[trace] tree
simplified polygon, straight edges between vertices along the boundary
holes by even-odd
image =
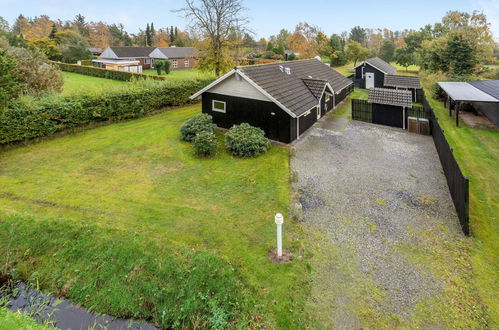
[[[8,21],[4,19],[4,18],[0,16],[0,32],[8,32],[9,30],[9,25]]]
[[[89,37],[90,33],[89,29],[85,20],[85,18],[83,15],[79,14],[77,14],[73,23],[74,26],[79,34],[85,37]]]
[[[154,67],[155,68],[158,75],[161,75],[161,72],[162,68],[164,65],[163,61],[157,60],[156,59],[153,63]]]
[[[169,59],[165,59],[167,60],[163,61],[163,66],[164,70],[167,75],[171,73],[170,72],[171,63]]]
[[[56,28],[55,22],[52,26],[51,32],[50,33],[48,37],[51,39],[54,39],[56,35],[57,31],[57,26]]]
[[[366,59],[369,55],[369,50],[361,45],[361,44],[353,40],[349,40],[346,45],[346,51],[347,59],[354,62],[354,67],[358,61],[362,61]]]
[[[395,45],[393,41],[389,40],[384,40],[381,47],[379,54],[379,57],[386,61],[386,62],[390,62],[393,61],[395,54]]]
[[[451,70],[456,75],[460,76],[465,75],[469,75],[473,74],[476,70],[479,63],[472,42],[467,39],[461,34],[456,34],[451,36],[447,43],[447,60]]]
[[[79,60],[90,59],[92,58],[92,53],[88,49],[88,43],[84,40],[80,40],[75,42],[62,44],[59,47],[61,54],[61,61],[68,63],[75,63]]]
[[[18,72],[15,71],[16,66],[16,62],[14,59],[7,56],[5,51],[0,51],[0,111],[7,106],[9,100],[15,99],[19,94],[20,90],[18,80],[19,77]]]
[[[151,46],[152,39],[151,36],[151,32],[150,27],[148,22],[146,27],[145,34],[145,46]]]
[[[414,56],[410,49],[406,47],[402,47],[404,48],[399,48],[395,50],[394,58],[395,58],[396,63],[406,68],[406,72],[407,71],[409,66],[414,63]]]
[[[296,60],[296,54],[292,53],[288,56],[288,61],[292,61]]]
[[[304,59],[313,57],[317,55],[314,45],[313,46],[301,32],[295,32],[289,37],[287,42],[291,50],[297,53],[300,57]]]
[[[54,40],[47,37],[43,38],[39,38],[29,39],[28,42],[28,47],[31,49],[37,49],[41,51],[46,57],[53,60],[57,60],[60,59],[61,53],[58,46]]]
[[[352,28],[349,36],[349,39],[354,41],[358,43],[362,46],[366,44],[366,39],[367,35],[365,29],[364,29],[359,26],[356,26]]]
[[[317,35],[316,39],[318,52],[320,56],[330,56],[334,51],[331,45],[330,39],[323,33],[319,32]]]
[[[43,53],[37,49],[31,50],[20,48],[9,48],[6,53],[7,56],[13,59],[17,62],[15,71],[18,76],[19,92],[25,94],[38,95],[49,92],[62,92],[63,80],[62,75],[59,69],[53,65],[47,63],[47,60]]]
[[[205,59],[201,58],[200,62],[213,67],[217,75],[228,69],[227,65],[231,65],[227,58],[228,54],[228,49],[227,41],[230,34],[233,30],[244,32],[246,31],[245,27],[248,23],[248,19],[243,16],[244,8],[242,4],[242,0],[186,0],[186,7],[179,10],[189,22],[191,28],[200,32],[209,41],[209,45],[206,45],[204,55]]]

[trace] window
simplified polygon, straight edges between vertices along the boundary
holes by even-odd
[[[178,61],[176,60],[172,60],[172,68],[177,68],[178,66]]]
[[[145,58],[144,61],[145,64],[150,64],[151,63],[151,59],[149,58]]]
[[[226,111],[226,102],[222,101],[212,100],[212,111],[220,112],[225,113]]]
[[[189,61],[190,60],[186,59],[184,61],[184,67],[188,68],[189,66]]]
[[[325,101],[327,104],[330,100],[331,95],[327,93],[326,94]]]

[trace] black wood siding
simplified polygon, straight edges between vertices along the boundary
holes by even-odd
[[[373,72],[374,74],[374,84],[376,88],[380,88],[384,87],[384,78],[385,74],[377,69],[366,63],[365,62],[364,66],[360,66],[355,69],[355,79],[362,79],[361,86],[360,88],[366,88],[365,78],[365,74],[363,78],[362,75],[362,67],[364,67],[364,73],[369,72]]]
[[[303,133],[313,125],[317,120],[317,111],[315,107],[314,109],[312,109],[308,115],[302,115],[299,119],[299,132],[300,136]]]
[[[474,108],[483,114],[498,127],[499,127],[499,103],[487,102],[474,102],[472,103],[474,107]]]
[[[346,87],[337,94],[335,96],[335,102],[334,106],[338,105],[341,102],[353,91],[353,84],[347,87]]]
[[[215,124],[220,127],[227,128],[243,123],[247,123],[253,126],[258,127],[265,131],[267,137],[273,140],[289,143],[296,138],[296,119],[291,116],[272,102],[263,101],[206,92],[202,96],[202,112],[210,114],[213,118]],[[226,102],[226,113],[212,111],[212,100],[222,101]],[[291,131],[294,125],[294,132]]]
[[[372,106],[372,122],[376,124],[386,125],[389,126],[402,128],[404,119],[403,116],[403,108],[399,106],[386,105],[373,103]]]

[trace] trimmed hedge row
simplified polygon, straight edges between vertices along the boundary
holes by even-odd
[[[129,81],[135,78],[146,78],[158,80],[164,80],[168,77],[146,74],[138,73],[112,70],[90,66],[85,66],[81,65],[64,63],[58,62],[52,62],[53,64],[58,66],[61,71],[70,72],[91,76],[109,79],[116,80],[125,81]]]
[[[189,96],[210,83],[211,79],[180,82],[151,82],[143,85],[134,83],[123,89],[112,90],[97,94],[85,94],[68,96],[64,97],[56,95],[47,96],[39,99],[29,98],[22,98],[12,102],[10,107],[0,112],[0,145],[50,135],[58,131],[95,122],[136,118],[164,107],[184,105],[190,102]]]

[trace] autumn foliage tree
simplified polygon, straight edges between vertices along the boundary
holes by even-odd
[[[348,60],[353,61],[355,66],[357,62],[362,61],[368,58],[369,54],[369,50],[361,45],[361,44],[353,40],[349,40],[346,45],[346,53]]]

